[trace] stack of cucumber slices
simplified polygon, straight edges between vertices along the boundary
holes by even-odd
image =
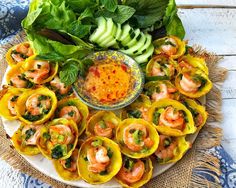
[[[97,18],[98,27],[92,34],[89,39],[92,43],[97,43],[100,47],[107,48],[111,47],[117,49],[122,52],[132,57],[136,60],[137,63],[143,63],[147,62],[152,55],[154,51],[154,47],[152,43],[152,38],[150,34],[144,33],[138,29],[134,29],[128,24],[122,25],[118,23],[112,22],[114,21],[110,18],[98,17],[100,18]]]

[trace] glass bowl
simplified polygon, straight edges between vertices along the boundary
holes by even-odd
[[[144,76],[142,71],[138,64],[130,57],[121,52],[109,50],[110,51],[101,51],[90,54],[87,58],[92,60],[94,64],[88,70],[84,78],[79,76],[73,87],[77,95],[81,100],[83,102],[89,106],[95,109],[102,110],[115,110],[120,109],[130,104],[138,98],[142,91],[144,83]],[[118,93],[122,91],[123,88],[126,88],[123,97],[114,98],[114,93],[114,92]],[[94,84],[93,89],[94,87],[96,91],[89,89],[89,80],[93,80]],[[109,97],[103,100],[97,97],[101,93],[106,95]],[[130,79],[126,79],[123,84],[119,76],[122,75]],[[94,73],[95,69],[99,71],[99,73]],[[113,96],[113,98],[110,100],[109,96]],[[101,70],[104,70],[104,66],[105,68],[104,74]],[[121,85],[116,86],[117,82]],[[114,71],[116,67],[118,71]],[[107,80],[108,84],[105,84]],[[104,82],[104,85],[100,84]],[[119,75],[118,72],[122,73]],[[92,69],[94,71],[91,73]],[[113,77],[112,72],[114,75]],[[108,77],[107,79],[106,74]]]

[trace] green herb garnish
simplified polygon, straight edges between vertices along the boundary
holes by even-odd
[[[161,112],[155,111],[153,115],[153,123],[156,125],[158,125],[159,121],[160,113]]]
[[[107,127],[105,121],[103,120],[101,121],[98,122],[98,123],[101,128],[104,129]]]
[[[66,146],[62,145],[58,145],[54,147],[51,152],[51,157],[54,159],[59,159],[64,156],[67,152],[66,150]]]
[[[105,170],[99,173],[100,175],[104,175],[108,174],[107,170]]]
[[[140,144],[142,140],[141,138],[143,135],[143,131],[139,130],[134,130],[136,131],[132,134],[135,142],[136,144]]]
[[[70,156],[69,158],[67,158],[65,162],[65,166],[66,168],[70,168],[71,166],[72,160]]]
[[[133,170],[131,169],[133,168],[135,163],[134,159],[126,158],[124,160],[124,167],[129,170]]]
[[[113,152],[109,147],[107,150],[107,156],[110,158],[112,158],[113,154]]]
[[[142,114],[140,110],[136,109],[137,110],[127,110],[128,117],[131,118],[141,118],[142,116]]]
[[[71,117],[73,117],[73,116],[75,113],[73,110],[71,111],[67,114]]]
[[[103,141],[99,139],[94,141],[91,143],[92,146],[97,147],[102,145],[103,143]]]
[[[48,140],[51,138],[50,134],[48,132],[44,132],[46,133],[43,133],[43,137]]]
[[[15,102],[17,100],[19,96],[13,96],[10,101],[13,102]]]
[[[26,137],[25,135],[25,140],[27,141],[30,137],[34,135],[36,131],[36,129],[31,128],[29,129],[25,132]]]

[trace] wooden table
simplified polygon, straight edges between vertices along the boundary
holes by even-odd
[[[186,35],[185,39],[189,39],[189,44],[198,44],[202,46],[208,50],[224,57],[224,59],[220,62],[220,66],[227,68],[229,70],[227,79],[223,85],[221,90],[223,98],[223,104],[222,108],[223,112],[223,121],[220,126],[223,128],[223,138],[222,145],[235,161],[236,159],[236,0],[176,0],[176,2],[179,7],[179,15],[181,19],[186,30]]]

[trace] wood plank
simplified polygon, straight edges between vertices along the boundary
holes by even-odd
[[[236,1],[234,0],[213,0],[215,1],[211,0],[190,0],[192,1],[186,0],[176,0],[176,4],[179,6],[190,6],[188,5],[193,6],[234,6],[236,5]]]
[[[222,144],[225,149],[235,161],[236,159],[236,125],[235,127],[236,118],[235,113],[236,115],[236,107],[235,109],[236,103],[236,99],[231,99],[229,100],[223,100],[222,110],[223,114],[223,120],[221,124],[221,126],[223,130],[223,137]]]
[[[201,45],[209,51],[215,52],[216,54],[223,55],[229,55],[236,54],[236,21],[235,23],[236,17],[236,9],[179,9],[179,15],[181,19],[186,30],[186,35],[185,39],[188,39],[190,45],[197,44]]]
[[[218,65],[232,71],[236,71],[236,56],[224,56],[222,60],[220,61]]]
[[[223,100],[222,107],[223,116],[223,120],[221,124],[222,129],[223,127],[224,139],[226,141],[232,139],[236,139],[236,134],[232,134],[232,133],[236,133],[236,125],[235,127],[236,118],[235,113],[236,115],[236,107],[235,109],[236,103],[236,99],[231,99],[229,100]]]
[[[222,97],[225,99],[231,99],[235,98],[236,100],[236,83],[235,85],[236,77],[236,71],[230,71],[228,72],[228,76],[227,78],[223,84],[222,89],[221,87]]]

